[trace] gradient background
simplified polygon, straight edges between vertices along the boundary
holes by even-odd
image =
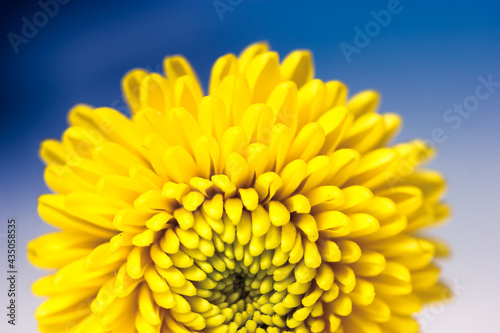
[[[36,1],[2,3],[1,67],[1,120],[0,205],[1,233],[5,237],[7,219],[14,216],[18,222],[18,326],[6,325],[5,243],[3,239],[0,261],[0,331],[5,332],[36,332],[36,323],[32,314],[41,300],[31,295],[30,284],[45,273],[30,266],[26,259],[26,245],[29,240],[52,229],[36,215],[37,197],[47,191],[42,178],[43,166],[38,157],[39,141],[49,137],[59,138],[66,127],[66,113],[73,104],[83,102],[97,106],[112,106],[126,113],[120,90],[120,79],[130,68],[141,67],[160,72],[163,56],[170,54],[184,54],[192,63],[205,85],[208,81],[211,65],[217,57],[229,52],[239,53],[248,43],[265,39],[283,56],[295,48],[308,48],[314,52],[317,77],[323,79],[339,79],[346,83],[352,92],[373,88],[383,93],[382,111],[396,111],[404,117],[405,125],[397,141],[419,137],[429,139],[434,128],[441,128],[447,136],[446,142],[438,144],[439,157],[430,164],[444,173],[450,182],[446,199],[455,208],[452,222],[434,232],[447,240],[453,248],[453,257],[442,264],[445,278],[456,283],[457,297],[454,303],[446,307],[439,305],[427,309],[422,316],[426,332],[498,332],[498,311],[500,307],[499,220],[497,211],[499,198],[500,86],[455,130],[442,119],[447,109],[473,95],[480,76],[492,75],[494,81],[500,81],[500,6],[497,1],[441,2],[401,0],[402,10],[348,63],[339,46],[342,42],[353,44],[356,26],[362,29],[373,19],[369,12],[387,9],[388,1],[359,1],[355,4],[345,1],[243,1],[219,17],[211,1],[91,1],[73,0],[59,8],[59,12],[15,53],[7,37],[9,31],[20,35],[24,16],[31,20],[41,8]]]

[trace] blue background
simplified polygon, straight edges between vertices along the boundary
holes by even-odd
[[[354,44],[356,26],[362,30],[374,19],[370,12],[387,9],[388,1],[255,1],[245,0],[219,16],[211,1],[91,1],[73,0],[59,7],[59,11],[15,52],[7,36],[10,32],[20,35],[24,16],[30,21],[42,9],[36,1],[3,3],[2,7],[1,56],[1,123],[0,202],[1,236],[5,237],[7,219],[14,216],[18,222],[18,261],[20,276],[18,283],[18,326],[6,326],[4,310],[0,311],[0,328],[9,332],[37,332],[32,313],[40,300],[31,295],[30,284],[44,273],[31,267],[26,260],[26,245],[29,240],[52,229],[39,219],[36,211],[37,197],[47,191],[42,178],[43,166],[38,157],[39,142],[48,137],[59,138],[66,127],[66,113],[73,104],[83,102],[97,106],[113,106],[125,112],[119,80],[130,68],[141,67],[160,72],[163,56],[171,54],[183,54],[191,61],[206,87],[211,65],[218,56],[231,52],[238,53],[249,43],[266,39],[282,56],[294,49],[305,48],[313,50],[317,77],[324,79],[337,79],[346,83],[352,92],[373,88],[383,94],[382,111],[396,111],[404,117],[405,125],[397,141],[418,137],[429,139],[434,129],[442,128],[448,140],[436,145],[441,155],[430,165],[444,172],[450,182],[447,200],[454,206],[454,216],[450,223],[435,232],[447,240],[455,250],[452,259],[443,264],[445,277],[456,285],[457,299],[451,306],[443,307],[439,304],[426,310],[421,317],[426,332],[494,332],[497,327],[497,312],[500,307],[498,288],[500,269],[498,262],[500,223],[497,211],[499,198],[500,86],[496,88],[456,130],[443,119],[443,114],[455,103],[459,104],[475,93],[479,75],[500,82],[500,5],[495,1],[441,1],[401,0],[399,13],[392,15],[391,21],[348,61],[340,48],[341,43]],[[0,309],[7,300],[5,278],[0,278]],[[5,242],[1,243],[0,269],[6,270]]]

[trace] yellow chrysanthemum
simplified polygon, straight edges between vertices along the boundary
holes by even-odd
[[[203,95],[198,78],[187,61],[178,55],[164,59],[165,76],[143,70],[130,71],[123,80],[123,90],[133,115],[130,119],[111,108],[79,105],[70,111],[68,128],[60,141],[50,139],[42,143],[41,155],[46,164],[45,181],[57,193],[40,196],[39,213],[44,220],[62,230],[42,236],[29,244],[29,259],[36,265],[57,270],[33,284],[34,293],[49,297],[36,311],[41,333],[155,332],[268,333],[289,332],[418,332],[418,326],[412,316],[426,302],[445,297],[448,289],[440,281],[434,258],[446,254],[446,247],[436,241],[414,233],[445,218],[449,210],[439,201],[445,185],[438,172],[418,170],[418,166],[433,153],[422,140],[386,147],[401,123],[396,114],[377,114],[378,94],[372,91],[362,92],[347,100],[347,88],[340,82],[314,79],[310,52],[294,51],[280,63],[277,53],[269,51],[266,44],[256,44],[246,48],[238,58],[231,53],[218,59],[213,67],[207,96]]]

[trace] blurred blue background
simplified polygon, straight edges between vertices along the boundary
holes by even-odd
[[[18,326],[8,326],[2,309],[0,327],[3,332],[37,332],[32,313],[41,300],[31,295],[30,284],[44,273],[31,267],[26,260],[26,242],[51,229],[39,219],[36,211],[37,197],[47,191],[42,178],[43,166],[38,157],[39,142],[48,137],[59,138],[66,127],[66,113],[74,104],[83,102],[97,106],[112,106],[125,112],[119,81],[130,68],[141,67],[160,72],[163,56],[171,54],[183,54],[190,60],[206,87],[211,66],[218,56],[231,52],[238,53],[249,43],[266,39],[282,57],[293,49],[306,48],[314,52],[317,77],[324,79],[337,79],[346,83],[352,92],[372,88],[383,94],[381,112],[396,111],[403,116],[406,123],[397,141],[419,137],[431,140],[433,131],[439,127],[447,139],[436,144],[440,154],[430,165],[442,171],[450,181],[447,199],[454,208],[454,216],[450,223],[434,232],[449,241],[454,250],[452,259],[443,263],[444,275],[455,287],[457,298],[451,306],[443,307],[439,304],[426,310],[420,317],[426,332],[498,332],[497,312],[500,307],[498,289],[500,266],[498,262],[500,223],[496,206],[499,199],[500,89],[500,4],[495,1],[399,1],[309,1],[222,0],[218,1],[104,1],[60,0],[57,11],[52,5],[53,16],[40,14],[48,0],[3,2],[1,13],[2,31],[1,114],[0,211],[1,225],[0,236],[5,237],[7,218],[14,217],[18,220],[19,308]],[[453,105],[467,103],[472,111],[447,122],[443,117]],[[490,94],[481,100],[474,98],[479,77],[496,82],[480,92]],[[383,10],[392,10],[390,22],[375,23],[375,16]],[[2,272],[6,271],[5,239],[1,239],[2,253],[0,260]],[[6,301],[6,285],[3,277],[0,283],[1,309]],[[37,32],[24,27],[27,21],[38,23]],[[364,40],[357,37],[358,31],[367,34]],[[342,49],[350,48],[347,58]]]

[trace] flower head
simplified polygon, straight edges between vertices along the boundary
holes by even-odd
[[[434,240],[415,235],[416,231],[439,222],[449,213],[440,200],[445,185],[440,174],[418,168],[433,152],[422,140],[386,146],[401,124],[397,114],[376,114],[379,98],[374,91],[361,92],[347,100],[347,88],[342,82],[314,80],[311,56],[307,51],[294,51],[282,61],[263,44],[253,44],[238,57],[230,53],[218,59],[212,69],[208,92],[205,97],[195,72],[184,58],[177,56],[165,58],[165,76],[134,69],[123,79],[123,90],[133,115],[129,118],[112,109],[77,105],[69,114],[70,126],[59,140],[44,140],[40,154],[46,163],[45,180],[54,193],[39,197],[40,217],[61,230],[36,239],[29,244],[29,259],[36,265],[57,270],[33,284],[34,293],[49,297],[36,311],[41,332],[161,332],[259,333],[300,332],[417,332],[418,326],[412,316],[425,303],[444,296],[448,289],[440,281],[434,258],[446,254],[445,246]]]

